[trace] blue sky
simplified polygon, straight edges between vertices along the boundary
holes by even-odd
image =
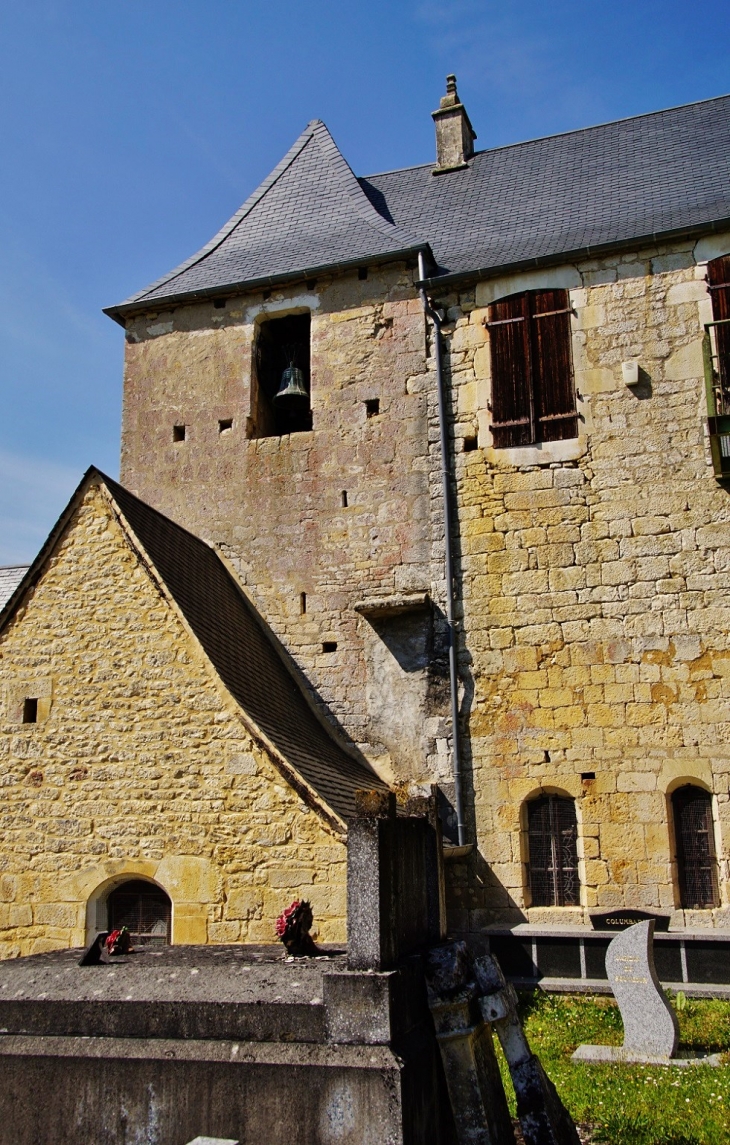
[[[209,239],[274,165],[310,118],[323,118],[357,175],[430,161],[435,151],[430,111],[437,106],[447,72],[455,71],[481,149],[722,94],[730,90],[730,5],[727,0],[590,3],[507,0],[309,0],[128,0],[115,4],[89,0],[25,0],[0,7],[0,105],[3,127],[3,162],[0,171],[0,564],[25,563],[33,557],[85,468],[92,463],[117,476],[123,345],[122,330],[100,312],[170,269]]]

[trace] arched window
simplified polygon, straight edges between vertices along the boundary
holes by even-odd
[[[578,437],[578,428],[571,348],[570,303],[567,289],[527,291],[491,303],[487,324],[490,338],[492,389],[492,433],[495,448],[523,446]]]
[[[690,784],[678,788],[671,796],[676,846],[676,855],[681,906],[686,909],[711,908],[719,905],[719,897],[711,795],[703,789]]]
[[[171,901],[165,892],[159,887],[143,880],[131,880],[115,888],[109,895],[107,901],[107,926],[110,931],[126,926],[130,932],[133,945],[162,945],[170,943],[171,920]]]
[[[553,795],[547,795],[527,802],[528,852],[528,871],[532,906],[579,906],[580,887],[577,854],[577,824],[574,799]]]

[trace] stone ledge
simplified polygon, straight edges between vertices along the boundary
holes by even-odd
[[[539,990],[546,993],[596,994],[612,996],[612,991],[607,979],[554,978],[544,977],[538,980],[531,978],[509,978],[510,983],[518,990]],[[687,997],[726,1000],[730,1000],[730,985],[718,986],[700,983],[682,982],[662,982],[662,987],[675,993],[681,992]]]
[[[427,609],[430,605],[430,597],[428,592],[420,593],[396,594],[385,597],[368,598],[358,601],[354,605],[354,610],[364,616],[377,618],[391,614]]]

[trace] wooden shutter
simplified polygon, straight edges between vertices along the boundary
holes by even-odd
[[[569,298],[566,290],[531,291],[530,303],[533,341],[533,383],[538,439],[546,442],[576,437],[578,432],[572,365]]]
[[[529,877],[532,905],[559,906],[579,904],[579,883],[577,853],[577,824],[574,801],[569,798],[549,795],[527,803],[529,863]]]
[[[490,336],[492,379],[492,431],[495,448],[503,448],[576,437],[578,431],[572,368],[570,317],[568,292],[564,290],[527,291],[499,300],[490,306],[487,324]]]
[[[707,279],[712,301],[713,319],[717,322],[730,319],[730,255],[725,255],[709,262]],[[730,404],[730,324],[715,328],[715,335],[721,388],[726,399]]]
[[[490,339],[492,386],[492,434],[495,448],[504,448],[529,444],[534,441],[530,369],[529,315],[527,311],[527,295],[523,293],[497,301],[490,306],[488,324]]]
[[[672,799],[677,852],[678,877],[682,907],[688,909],[712,908],[719,905],[719,900],[711,798],[708,792],[692,785],[687,785],[674,792]]]

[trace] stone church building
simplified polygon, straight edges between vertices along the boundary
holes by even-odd
[[[6,957],[81,943],[98,928],[129,918],[145,941],[272,942],[275,916],[297,895],[311,899],[321,940],[345,939],[344,841],[356,789],[390,785],[401,799],[436,785],[446,840],[449,928],[476,935],[584,933],[593,913],[632,908],[668,915],[672,931],[720,935],[730,918],[730,96],[483,152],[451,78],[435,118],[436,163],[356,178],[323,123],[312,121],[279,164],[205,248],[108,313],[126,331],[121,485],[90,469],[39,555],[0,612],[0,783],[3,793],[0,853],[0,950]]]

